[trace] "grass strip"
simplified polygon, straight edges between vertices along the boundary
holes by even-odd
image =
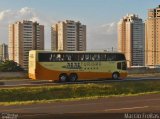
[[[83,99],[93,99],[102,97],[117,96],[134,95],[139,94],[156,93],[160,93],[160,81],[158,80],[150,80],[146,81],[141,81],[133,82],[135,81],[123,82],[117,82],[98,84],[75,84],[57,85],[49,86],[29,87],[20,87],[4,89],[2,87],[0,90],[0,105],[7,104],[13,104],[19,102],[19,104],[24,103],[29,103],[56,101],[74,100]]]
[[[119,97],[134,96],[138,96],[150,94],[160,94],[160,90],[159,92],[157,91],[153,91],[155,92],[147,92],[143,93],[131,94],[125,95],[127,94],[123,95],[125,94],[120,95],[116,95],[102,96],[85,97],[81,98],[74,98],[62,99],[58,99],[44,100],[37,100],[25,101],[21,101],[7,102],[0,102],[0,105],[5,106],[18,105],[22,105],[35,104],[48,103],[61,102],[74,101],[87,100],[91,100],[103,98]]]

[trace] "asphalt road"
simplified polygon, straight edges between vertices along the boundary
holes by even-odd
[[[130,81],[134,81],[149,80],[160,80],[160,77],[154,76],[150,77],[127,77],[126,79],[120,80],[112,80],[108,79],[104,80],[97,80],[91,81],[93,80],[83,81],[83,80],[75,82],[71,82],[59,83],[54,83],[50,81],[46,80],[36,80],[24,79],[10,80],[12,79],[8,80],[0,80],[0,88],[3,87],[10,87],[25,86],[32,86],[47,85],[52,85],[67,84],[77,84],[92,83],[102,83],[115,82]]]
[[[141,112],[149,113],[153,112],[156,113],[160,112],[160,98],[160,94],[149,94],[145,95],[137,96],[117,97],[104,98],[92,100],[71,101],[65,102],[57,102],[42,104],[33,104],[25,105],[5,106],[1,106],[0,108],[0,112],[4,114],[6,113],[17,114],[22,114],[23,117],[26,118],[34,117],[38,119],[38,118],[47,117],[48,115],[48,118],[51,117],[61,118],[68,117],[68,119],[71,117],[78,117],[74,119],[85,117],[86,117],[86,119],[93,117],[96,119],[102,118],[102,119],[108,116],[111,116],[116,117],[115,113],[116,114],[122,113],[143,113]],[[119,115],[124,118],[124,114]],[[159,119],[160,117],[160,113],[159,114]],[[110,112],[110,115],[106,115],[109,114]],[[119,118],[116,119],[120,119],[120,117]]]

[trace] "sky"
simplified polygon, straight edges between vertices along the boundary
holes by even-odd
[[[0,43],[8,43],[8,25],[17,21],[25,20],[29,20],[36,21],[45,26],[45,49],[47,50],[51,49],[51,33],[50,29],[51,25],[57,23],[58,21],[69,20],[79,21],[83,24],[87,26],[87,50],[111,50],[112,48],[117,49],[117,24],[120,19],[127,14],[136,14],[145,21],[147,17],[147,9],[154,8],[160,5],[160,0],[0,0]]]

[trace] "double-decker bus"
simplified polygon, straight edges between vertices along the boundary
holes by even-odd
[[[117,79],[122,79],[126,77],[127,76],[127,72],[126,68],[127,68],[126,64],[126,60],[124,54],[115,52],[115,53],[106,52],[106,51],[101,52],[77,51],[43,51],[33,50],[29,52],[29,78],[36,80],[38,79],[41,80],[51,80],[58,81],[62,82],[69,81],[73,82],[77,80],[85,80],[104,79],[108,78]]]

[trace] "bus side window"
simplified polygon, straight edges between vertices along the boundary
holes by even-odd
[[[116,54],[111,54],[112,58],[112,61],[117,61]]]
[[[47,53],[45,59],[46,62],[50,62],[50,59],[51,53]]]
[[[39,53],[38,57],[40,62],[49,62],[50,60],[50,55],[51,57],[50,53]]]
[[[56,61],[56,55],[54,53],[52,56],[52,61]]]
[[[100,57],[101,61],[106,61],[106,54],[100,54]]]
[[[61,56],[60,60],[63,61],[64,61],[64,59],[65,55],[63,54],[61,54]]]
[[[121,63],[122,62],[118,62],[117,65],[117,69],[121,69],[122,68]]]
[[[68,54],[67,57],[67,61],[71,61],[71,54]]]
[[[116,61],[116,55],[114,54],[107,54],[107,59],[106,57],[107,61]]]
[[[125,60],[125,56],[122,54],[117,54],[117,60]]]
[[[51,54],[49,58],[49,61],[52,62],[53,55]]]
[[[71,54],[71,57],[72,61],[78,61],[78,55],[76,54]]]
[[[57,54],[56,59],[56,61],[61,61],[61,54]]]
[[[84,54],[79,54],[79,61],[84,61]]]
[[[100,61],[101,59],[101,58],[100,54],[89,54],[89,60],[94,61]]]
[[[93,54],[91,54],[90,57],[91,57],[91,61],[95,61],[96,60],[96,56]]]
[[[106,61],[111,61],[111,57],[110,54],[106,54]]]
[[[101,59],[100,54],[97,54],[96,59],[98,61],[102,60]]]
[[[85,61],[89,61],[90,59],[90,55],[89,54],[85,54]]]
[[[63,57],[64,61],[68,61],[68,54],[63,54]]]

